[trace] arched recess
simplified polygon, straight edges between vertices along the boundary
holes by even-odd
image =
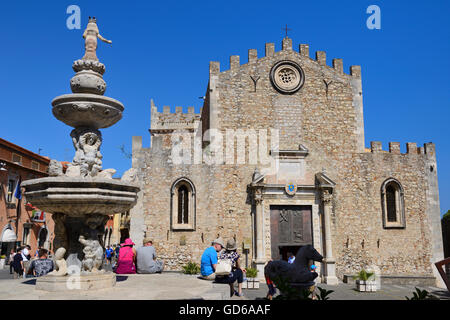
[[[11,249],[15,249],[17,241],[17,237],[13,227],[12,227],[10,223],[7,223],[2,230],[0,238],[1,249],[0,252],[1,255],[8,255],[11,251]]]
[[[41,227],[38,233],[37,240],[37,242],[38,248],[41,247],[48,250],[50,249],[49,234],[47,227],[45,225]]]

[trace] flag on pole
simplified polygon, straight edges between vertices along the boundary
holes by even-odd
[[[14,195],[15,198],[20,200],[22,198],[21,183],[21,176],[19,176],[19,179],[17,183],[16,188]]]

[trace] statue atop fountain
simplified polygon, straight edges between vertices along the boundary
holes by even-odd
[[[96,17],[89,17],[89,21],[86,29],[83,34],[83,38],[85,39],[85,54],[83,58],[85,60],[98,60],[96,55],[97,43],[97,38],[106,43],[111,44],[113,42],[104,38],[100,35],[98,27],[96,23]]]
[[[133,171],[127,171],[122,180],[112,179],[115,169],[103,169],[101,152],[102,136],[99,129],[110,127],[121,119],[124,108],[121,102],[104,95],[106,88],[106,83],[103,79],[105,67],[96,56],[97,38],[108,43],[112,43],[100,35],[95,18],[90,18],[86,29],[83,34],[85,41],[85,54],[82,59],[74,61],[72,67],[76,73],[70,81],[72,93],[59,96],[52,101],[52,113],[57,119],[74,128],[70,134],[75,150],[75,156],[64,174],[57,162],[53,161],[49,169],[50,177],[28,180],[22,184],[28,201],[41,209],[52,213],[55,224],[54,251],[64,247],[68,269],[74,266],[78,266],[82,278],[97,275],[88,281],[88,288],[95,288],[95,281],[104,281],[98,286],[104,288],[106,280],[111,286],[115,284],[114,274],[102,270],[104,246],[102,242],[103,234],[109,215],[127,211],[135,205],[139,188],[130,175]],[[41,290],[47,283],[52,283],[51,288],[55,289],[55,279],[67,277],[58,273],[51,276],[38,278]]]

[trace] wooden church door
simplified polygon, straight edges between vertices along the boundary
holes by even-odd
[[[291,252],[295,255],[298,249],[302,246],[308,244],[312,244],[312,221],[311,223],[312,210],[311,206],[278,205],[276,206],[270,206],[271,234],[271,255],[273,260],[283,259],[287,260],[287,252]]]

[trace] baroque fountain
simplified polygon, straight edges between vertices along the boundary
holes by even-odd
[[[90,19],[83,36],[85,40],[85,56],[73,63],[72,68],[76,73],[70,81],[72,93],[59,96],[52,101],[52,112],[57,119],[74,128],[70,134],[75,150],[75,155],[64,174],[60,162],[52,160],[49,169],[49,177],[30,180],[23,183],[27,200],[42,210],[51,212],[55,224],[53,248],[55,252],[57,270],[37,280],[36,289],[55,291],[74,289],[96,289],[115,286],[115,274],[102,269],[104,249],[102,239],[105,225],[110,215],[127,211],[135,205],[139,188],[136,182],[136,173],[133,168],[125,172],[121,179],[113,179],[114,169],[102,169],[102,156],[99,150],[103,140],[99,129],[110,127],[121,119],[124,108],[121,102],[105,96],[106,84],[103,78],[105,67],[96,57],[97,38],[108,43],[112,42],[100,36],[95,17]]]

